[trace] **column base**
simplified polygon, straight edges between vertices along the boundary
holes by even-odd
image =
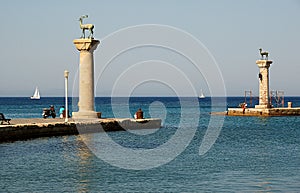
[[[271,106],[269,105],[255,105],[255,108],[258,109],[264,109],[271,108]]]
[[[90,119],[95,118],[93,119],[100,118],[101,118],[101,113],[93,111],[83,111],[79,112],[73,112],[72,114],[72,118],[77,119]]]

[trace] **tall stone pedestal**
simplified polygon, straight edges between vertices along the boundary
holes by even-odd
[[[86,118],[97,118],[97,114],[94,109],[94,66],[93,53],[96,49],[100,42],[99,40],[90,39],[90,38],[88,39],[75,39],[73,42],[80,53],[79,74],[79,100],[78,104],[79,110],[78,112],[73,112],[73,118],[77,118],[81,119]]]
[[[272,107],[271,106],[270,104],[269,91],[269,68],[272,63],[272,61],[268,60],[257,60],[256,63],[258,65],[259,69],[259,105],[255,105],[255,108],[263,109]]]

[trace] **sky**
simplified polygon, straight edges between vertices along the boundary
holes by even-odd
[[[248,0],[244,1],[228,0],[219,0],[203,1],[199,0],[181,1],[170,0],[160,1],[133,0],[121,1],[114,0],[64,1],[13,0],[7,1],[2,0],[0,8],[1,25],[0,38],[1,45],[0,50],[1,61],[0,78],[0,97],[13,96],[29,97],[33,94],[35,87],[39,87],[42,97],[64,96],[64,70],[68,70],[70,74],[69,80],[70,94],[74,96],[78,93],[78,85],[79,53],[72,42],[81,36],[78,18],[86,13],[89,17],[83,22],[95,24],[94,37],[101,42],[94,54],[96,96],[123,96],[127,95],[150,96],[190,95],[197,94],[202,89],[205,94],[215,96],[243,96],[245,90],[252,90],[256,96],[258,92],[258,68],[255,62],[260,57],[258,48],[262,47],[270,53],[269,58],[273,63],[270,68],[270,90],[283,90],[286,96],[299,96],[300,52],[300,0]],[[118,47],[138,41],[142,42],[147,39],[146,46],[127,50],[106,65]],[[199,52],[195,64],[187,59],[187,55]],[[154,30],[163,31],[167,29],[170,33],[169,37],[161,35]],[[160,46],[148,46],[152,41]],[[186,55],[181,55],[177,51],[182,49]],[[221,84],[216,84],[222,80],[223,89]],[[191,40],[199,44],[195,46]],[[131,28],[138,29],[132,32]],[[150,23],[152,28],[148,30]]]

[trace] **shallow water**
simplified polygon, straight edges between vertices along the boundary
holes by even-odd
[[[220,107],[211,107],[209,98],[199,102],[200,106],[200,118],[196,119],[193,114],[195,107],[187,105],[191,113],[189,118],[198,120],[198,124],[192,139],[183,152],[167,163],[154,168],[143,170],[122,169],[100,159],[92,148],[100,144],[104,133],[99,133],[87,136],[72,136],[54,137],[0,144],[0,182],[1,192],[138,192],[286,192],[298,192],[300,188],[300,117],[271,117],[267,118],[251,117],[226,117],[221,131],[216,141],[206,154],[199,156],[199,149],[211,117],[209,112]],[[151,149],[159,147],[169,141],[182,126],[187,128],[186,135],[194,129],[187,124],[180,125],[181,111],[179,100],[175,98],[144,98],[142,99],[131,99],[129,105],[121,101],[119,105],[123,109],[129,108],[132,114],[137,107],[142,107],[147,117],[152,113],[160,116],[164,116],[163,104],[165,108],[166,117],[162,129],[150,131],[146,134],[125,132],[112,132],[107,135],[123,147],[135,149]],[[51,98],[38,102],[37,106],[24,102],[22,98],[5,105],[0,98],[0,111],[4,112],[9,118],[20,117],[23,113],[14,106],[21,103],[25,106],[33,106],[30,116],[40,116],[38,109],[49,104],[59,105],[63,98]],[[114,115],[108,98],[96,98],[97,110],[104,112],[108,116]],[[132,158],[117,153],[114,158],[129,162]],[[234,106],[237,101],[244,98],[228,98],[228,106]],[[161,158],[153,157],[147,162],[156,161]],[[146,108],[155,101],[160,101],[151,106],[150,110]],[[169,151],[175,151],[177,146],[173,146]],[[294,104],[297,104],[298,98],[293,98]],[[102,145],[103,151],[110,148]]]

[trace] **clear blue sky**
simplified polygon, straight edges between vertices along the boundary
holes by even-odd
[[[36,85],[40,88],[42,96],[64,96],[64,82],[63,71],[67,68],[70,72],[70,83],[72,88],[78,67],[79,53],[75,48],[72,41],[80,36],[81,32],[79,28],[78,17],[87,13],[89,17],[85,22],[95,24],[95,38],[101,40],[115,31],[130,26],[144,24],[160,24],[172,26],[190,33],[204,44],[215,58],[223,77],[226,89],[227,95],[243,95],[244,90],[253,90],[257,95],[258,89],[258,82],[257,78],[258,68],[255,62],[259,57],[258,50],[261,46],[270,52],[270,59],[274,62],[270,68],[271,90],[284,90],[286,95],[300,95],[299,83],[300,71],[300,18],[300,0],[258,0],[236,1],[231,0],[193,1],[149,1],[137,0],[119,1],[111,0],[65,1],[12,0],[1,2],[0,10],[1,24],[0,39],[1,45],[0,96],[29,96],[33,94]],[[164,89],[152,88],[150,87],[145,90],[140,89],[139,94],[169,95]],[[97,90],[96,96],[109,95],[111,85],[104,86],[105,90]],[[103,65],[98,63],[102,47],[100,45],[95,53],[95,63],[98,67]],[[200,84],[195,86],[197,90],[201,88],[207,93],[209,88]],[[166,76],[172,76],[172,73],[166,73]]]

